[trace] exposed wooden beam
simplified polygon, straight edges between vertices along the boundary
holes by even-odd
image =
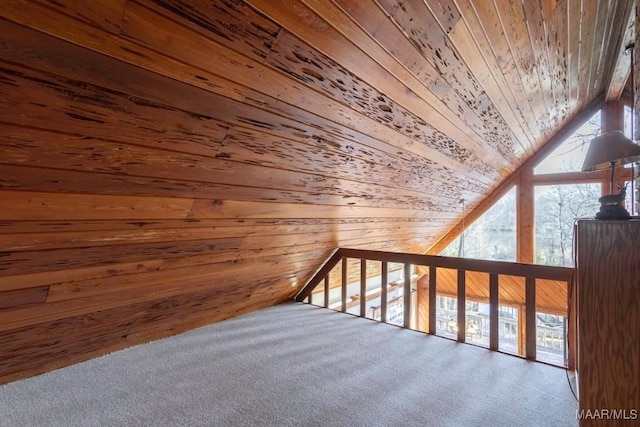
[[[598,183],[609,179],[609,171],[605,170],[598,170],[600,171],[586,172],[570,172],[549,174],[533,175],[531,182],[535,185],[559,185],[583,183]]]
[[[625,2],[626,8],[623,12],[625,18],[625,30],[617,45],[613,47],[618,53],[616,57],[616,61],[610,74],[606,87],[606,100],[608,101],[620,99],[630,74],[631,66],[631,56],[629,52],[625,52],[626,48],[629,44],[633,43],[635,35],[635,28],[634,24],[636,12],[635,11],[636,8],[635,1]]]
[[[534,221],[534,185],[532,184],[533,168],[525,168],[520,170],[516,196],[516,224],[517,232],[516,234],[517,248],[516,260],[519,262],[534,263],[535,259],[534,252],[534,242],[535,238]]]

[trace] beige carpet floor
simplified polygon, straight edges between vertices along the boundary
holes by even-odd
[[[135,347],[42,375],[0,387],[0,426],[6,426],[422,426],[576,426],[576,404],[562,369],[403,329],[300,303],[289,303],[221,322],[176,336]]]

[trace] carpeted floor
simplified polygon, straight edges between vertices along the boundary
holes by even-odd
[[[300,303],[290,303],[232,319],[166,339],[135,347],[39,376],[0,387],[0,426],[252,426],[256,425],[327,426],[577,426],[575,415],[577,406],[562,369],[527,361],[514,357]]]

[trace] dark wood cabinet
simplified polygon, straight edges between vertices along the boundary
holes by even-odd
[[[577,293],[578,351],[577,358],[579,407],[584,418],[580,422],[580,426],[618,425],[612,423],[614,418],[626,419],[629,425],[640,425],[640,220],[623,221],[579,220],[576,227],[577,249]]]

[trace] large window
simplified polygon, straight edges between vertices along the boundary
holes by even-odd
[[[515,187],[507,193],[476,221],[469,225],[467,229],[446,248],[442,251],[441,255],[465,258],[471,258],[493,260],[516,261],[516,248]]]
[[[599,208],[598,198],[600,197],[601,189],[601,184],[575,184],[571,185],[535,186],[535,200],[535,263],[540,264],[562,266],[573,266],[573,226],[577,218],[593,217]]]

